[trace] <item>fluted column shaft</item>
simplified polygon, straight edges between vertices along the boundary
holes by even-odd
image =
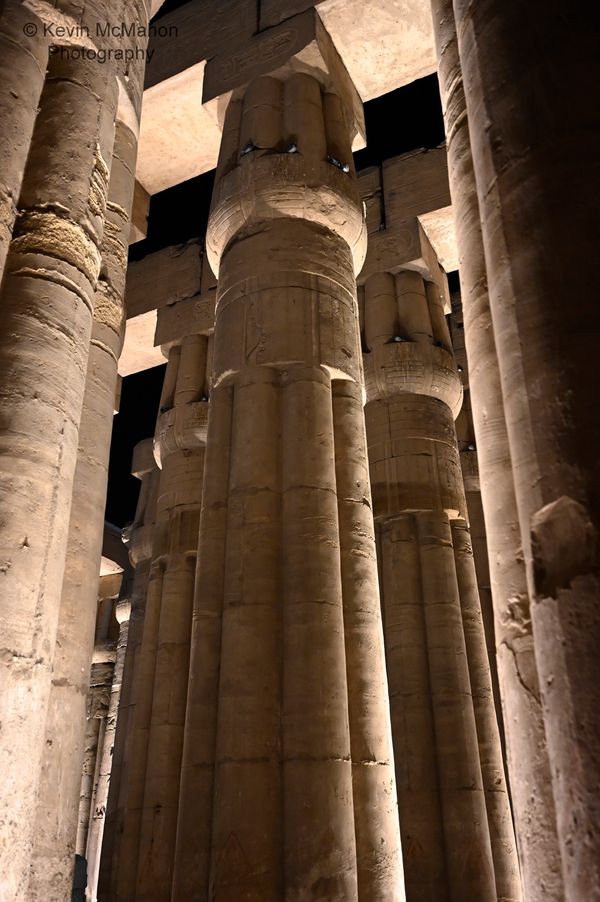
[[[490,305],[499,363],[523,552],[527,569],[536,662],[539,675],[566,899],[600,899],[600,661],[596,650],[600,623],[598,560],[600,517],[600,473],[597,456],[600,432],[597,396],[598,314],[590,286],[598,280],[598,221],[586,199],[599,191],[600,174],[590,135],[598,126],[596,110],[588,105],[588,86],[600,77],[596,23],[589,22],[584,2],[569,8],[571,27],[565,40],[564,9],[557,3],[549,3],[541,20],[536,9],[509,1],[500,8],[489,0],[472,3],[455,0],[454,8],[486,262]],[[560,67],[548,47],[561,46]],[[583,267],[572,263],[575,258],[588,261]]]
[[[80,64],[55,57],[51,61],[23,182],[18,218],[9,251],[0,301],[0,393],[4,420],[0,446],[0,551],[3,604],[0,697],[0,764],[3,775],[0,810],[0,868],[8,895],[25,896],[36,815],[35,797],[45,742],[45,717],[60,604],[79,425],[84,391],[95,291],[101,265],[101,243],[114,130],[117,87],[110,65]]]
[[[101,851],[106,821],[106,814],[112,768],[115,737],[123,679],[125,658],[128,639],[131,604],[129,598],[122,591],[115,608],[115,614],[119,627],[114,669],[104,732],[100,749],[94,800],[86,844],[87,879],[86,898],[90,902],[96,902]]]
[[[115,667],[112,662],[102,661],[92,665],[90,674],[86,718],[86,727],[84,739],[84,759],[80,783],[80,793],[77,830],[75,848],[77,855],[82,858],[86,857],[87,844],[93,812],[99,776],[100,761],[106,728],[106,724],[110,700],[110,689]]]
[[[480,483],[485,519],[494,609],[498,671],[504,716],[508,765],[525,900],[562,900],[563,893],[553,796],[540,691],[534,652],[526,571],[522,553],[513,474],[496,347],[490,307],[484,251],[465,100],[451,0],[431,0],[439,63],[439,75],[447,138],[449,177],[459,250],[465,344],[468,358],[472,409],[480,469]]]
[[[520,899],[518,865],[504,776],[499,733],[492,696],[490,670],[472,559],[466,581],[462,557],[455,555],[451,524],[459,517],[466,518],[466,505],[454,421],[461,404],[462,390],[437,289],[416,273],[403,271],[396,276],[384,272],[370,277],[365,284],[365,374],[368,400],[366,414],[375,517],[378,524],[387,656],[408,900]]]
[[[214,340],[214,363],[194,613],[194,624],[173,897],[199,900],[374,900],[404,899],[386,695],[372,516],[367,477],[355,276],[364,256],[365,232],[352,162],[350,118],[336,94],[324,92],[316,79],[296,73],[283,82],[269,76],[255,80],[228,108],[207,239],[208,254],[219,277]]]
[[[153,543],[153,563],[148,592],[155,596],[158,609],[154,635],[144,635],[144,643],[150,638],[155,650],[152,708],[148,725],[146,760],[138,851],[136,900],[170,900],[175,846],[182,750],[188,680],[194,580],[203,479],[208,401],[208,337],[191,334],[170,348],[155,438],[155,451],[161,467]]]
[[[158,490],[159,472],[154,456],[152,439],[147,439],[137,444],[134,450],[132,473],[142,481],[134,522],[124,530],[124,540],[128,546],[130,559],[134,570],[131,594],[131,608],[123,680],[118,715],[99,877],[99,898],[116,899],[118,870],[126,822],[130,772],[136,773],[138,765],[135,755],[135,728],[137,703],[152,695],[152,685],[140,668],[140,661],[147,594],[152,552],[152,537],[156,511],[156,498]]]
[[[38,796],[38,828],[32,862],[31,899],[60,899],[70,891],[73,870],[79,787],[85,725],[85,706],[93,648],[97,582],[102,546],[110,444],[118,371],[118,359],[123,341],[125,320],[124,299],[129,227],[135,177],[136,138],[124,124],[117,123],[102,247],[102,272],[94,298],[94,317],[78,443],[78,456],[73,487],[68,542],[52,675],[52,684],[46,717],[46,747]]]
[[[95,627],[94,656],[89,673],[86,711],[86,724],[83,763],[80,780],[80,791],[75,851],[82,859],[86,857],[90,831],[92,826],[101,779],[101,765],[109,717],[112,687],[114,679],[117,641],[115,635],[116,620],[114,616],[117,597],[122,587],[122,574],[113,574],[100,577]],[[63,898],[52,885],[50,891],[56,899]]]

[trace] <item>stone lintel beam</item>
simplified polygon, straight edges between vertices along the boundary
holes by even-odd
[[[426,281],[431,281],[437,286],[442,302],[444,313],[450,313],[450,299],[446,275],[440,265],[436,254],[418,219],[414,218],[390,229],[384,229],[369,236],[368,250],[364,265],[357,279],[359,286],[364,285],[368,278],[376,273],[387,272],[395,274],[403,270],[412,270],[419,273]]]
[[[115,598],[119,595],[123,576],[122,569],[117,572],[111,572],[101,575],[99,579],[98,590],[98,597],[99,601]]]
[[[450,301],[444,276],[439,271],[440,263],[447,273],[459,268],[449,190],[446,149],[444,145],[431,150],[419,149],[387,160],[379,167],[370,167],[359,173],[359,185],[366,211],[369,245],[366,261],[357,281],[362,285],[373,272],[413,269],[429,280],[435,281],[442,293],[445,313],[450,313]]]
[[[176,303],[163,307],[158,311],[155,338],[155,343],[166,353],[172,344],[180,342],[185,335],[200,334],[208,335],[213,332],[214,326],[216,291],[210,292],[181,300]]]
[[[127,323],[124,345],[119,361],[119,374],[126,376],[165,363],[160,347],[155,347],[155,334],[157,326],[157,309],[199,294],[202,289],[202,252],[199,240],[194,240],[182,245],[171,246],[129,264],[127,276],[126,297]],[[206,285],[215,283],[209,268],[206,264],[204,280]]]
[[[242,89],[254,79],[267,74],[282,79],[299,72],[310,75],[318,80],[325,90],[335,90],[344,105],[351,128],[352,147],[355,152],[366,145],[366,136],[362,101],[331,39],[314,7],[254,36],[239,46],[225,50],[208,61],[204,70],[203,101],[221,125],[231,96],[236,89]]]
[[[188,3],[162,17],[160,21],[160,30],[151,38],[150,45],[153,55],[146,68],[145,91],[208,59],[211,55],[227,47],[235,47],[243,39],[252,35],[256,29],[256,0],[219,0],[218,5],[211,0],[200,0],[200,2]]]
[[[110,523],[105,522],[103,537],[101,567],[100,575],[115,573],[121,573],[128,568],[128,555],[122,540],[122,532],[120,528]]]
[[[233,54],[253,38],[269,34],[278,26],[316,6],[320,18],[363,101],[378,97],[435,71],[436,65],[429,0],[379,0],[375,3],[362,0],[261,0],[260,6],[255,0],[196,0],[182,6],[160,19],[160,31],[149,40],[152,56],[147,65],[138,162],[138,175],[143,185],[153,194],[210,170],[216,165],[220,140],[220,128],[207,109],[199,103],[207,58]]]
[[[129,239],[130,245],[146,238],[147,232],[150,199],[150,195],[139,181],[136,180],[134,192]]]
[[[148,255],[141,260],[130,262],[127,274],[126,295],[127,317],[131,318],[196,294],[200,288],[202,269],[202,253],[200,240],[195,239],[182,245],[173,245]]]

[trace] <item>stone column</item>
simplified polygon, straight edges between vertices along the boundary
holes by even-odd
[[[94,655],[88,680],[86,723],[83,764],[80,776],[80,791],[75,851],[80,858],[86,859],[89,834],[96,801],[100,776],[100,768],[109,711],[116,656],[115,620],[114,616],[116,601],[121,585],[122,573],[100,577],[95,635]],[[53,899],[68,898],[69,889],[66,898],[52,887]]]
[[[600,899],[600,660],[597,649],[600,620],[598,569],[600,474],[597,458],[600,432],[597,386],[598,319],[592,285],[598,277],[598,221],[592,206],[585,201],[599,189],[598,160],[590,136],[597,127],[596,111],[589,103],[589,86],[600,78],[596,31],[583,2],[570,9],[567,38],[563,8],[553,2],[542,17],[531,5],[454,1],[454,8],[488,278],[489,300],[498,356],[518,515],[531,607],[520,616],[531,616],[561,853],[565,899]],[[560,46],[560,66],[550,48]]]
[[[474,425],[468,363],[465,342],[465,329],[461,294],[459,290],[451,293],[451,312],[448,318],[452,347],[463,386],[463,404],[455,422],[469,521],[469,527],[477,578],[481,608],[487,643],[494,693],[494,701],[498,714],[503,744],[504,740],[501,712],[501,702],[498,682],[494,617],[486,531],[482,504],[477,443]]]
[[[255,79],[228,107],[207,238],[208,255],[218,277],[212,392],[208,436],[173,896],[197,900],[397,900],[404,899],[373,531],[360,384],[362,380],[355,279],[364,257],[366,234],[352,161],[353,114],[332,85],[326,90],[310,75],[296,73],[283,80],[267,76]]]
[[[50,694],[46,718],[46,747],[38,796],[38,827],[32,861],[31,898],[43,900],[64,895],[71,886],[74,857],[79,787],[85,725],[85,707],[94,638],[94,627],[97,598],[96,584],[101,556],[111,434],[118,374],[118,360],[123,341],[125,320],[124,299],[129,227],[135,177],[136,138],[127,126],[119,121],[117,125],[102,249],[102,268],[94,300],[94,318],[78,444],[78,455],[73,488],[68,542]]]
[[[365,375],[367,391],[366,419],[375,516],[378,527],[388,671],[408,900],[477,899],[520,899],[518,865],[503,771],[501,747],[491,690],[491,678],[472,558],[457,567],[458,551],[453,540],[457,520],[468,535],[466,507],[454,421],[463,395],[437,288],[413,271],[396,274],[374,273],[365,283]]]
[[[97,774],[95,793],[86,845],[87,876],[86,899],[90,902],[96,902],[101,850],[104,832],[116,730],[123,677],[126,648],[127,647],[131,606],[130,600],[122,590],[115,607],[115,616],[119,626],[116,654],[108,708]]]
[[[45,720],[60,603],[78,435],[87,366],[95,290],[100,270],[103,222],[114,131],[117,86],[110,65],[83,64],[55,56],[51,60],[24,177],[18,216],[9,250],[0,300],[0,403],[3,419],[0,446],[0,578],[4,603],[1,616],[0,743],[0,867],[7,895],[18,899],[26,893],[33,835],[37,819],[35,800],[45,739]]]
[[[143,642],[155,648],[155,666],[150,680],[153,684],[152,705],[147,729],[145,774],[141,804],[137,862],[136,900],[170,899],[175,846],[184,727],[188,681],[194,583],[203,479],[208,402],[208,336],[190,335],[170,348],[155,437],[155,453],[161,469],[157,501],[149,592],[156,607],[156,619],[146,623],[155,629],[145,630]]]
[[[498,672],[504,717],[508,770],[519,851],[524,897],[528,902],[542,898],[557,901],[564,899],[551,779],[530,616],[530,603],[519,528],[515,490],[494,333],[491,316],[484,251],[464,95],[451,0],[434,0],[432,7],[439,62],[439,78],[446,125],[449,177],[459,251],[464,333],[487,538],[494,609]]]
[[[152,439],[146,439],[135,446],[131,472],[142,482],[134,522],[124,530],[124,539],[128,546],[131,563],[134,569],[128,637],[113,756],[99,879],[99,895],[101,899],[116,898],[116,878],[124,823],[134,731],[136,701],[141,691],[152,692],[152,686],[147,686],[140,678],[139,664],[149,575],[152,553],[152,536],[155,519],[159,472],[154,457]]]
[[[44,37],[42,22],[19,0],[5,0],[0,7],[0,118],[2,125],[0,140],[0,281],[2,276],[15,220],[22,181],[44,81],[48,59],[48,40]]]

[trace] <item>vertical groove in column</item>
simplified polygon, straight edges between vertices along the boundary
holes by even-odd
[[[284,659],[282,741],[285,806],[284,843],[287,902],[297,902],[309,896],[327,895],[333,899],[358,900],[358,893],[342,596],[337,498],[336,494],[333,423],[330,379],[322,370],[297,366],[284,373],[282,394],[283,588],[284,611],[283,632]]]
[[[446,838],[448,874],[451,900],[470,898],[490,901],[497,898],[494,871],[483,788],[476,728],[450,527],[446,513],[433,511],[416,513],[429,664],[444,830]]]
[[[211,847],[219,678],[221,654],[221,637],[224,594],[234,389],[222,383],[211,390],[205,472],[212,477],[205,482],[200,525],[199,557],[194,598],[190,668],[181,779],[181,787],[172,893],[172,899],[188,899],[192,902],[208,901]]]
[[[518,902],[521,898],[520,876],[516,854],[512,821],[507,791],[497,720],[494,706],[492,683],[473,555],[468,524],[463,520],[454,520],[451,524],[451,536],[453,545],[473,703],[478,740],[484,793],[489,826],[498,902]]]
[[[397,803],[394,787],[394,765],[388,713],[388,685],[385,666],[373,517],[372,512],[361,384],[339,380],[332,385],[337,489],[349,711],[359,898],[372,901],[391,902],[405,898]]]
[[[446,868],[446,860],[429,667],[419,551],[414,514],[406,513],[384,519],[379,524],[385,629],[386,656],[392,719],[392,730],[405,874],[407,899],[425,902],[447,902],[451,899]]]

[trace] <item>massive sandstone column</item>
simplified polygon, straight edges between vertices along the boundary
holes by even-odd
[[[117,125],[102,249],[102,268],[94,299],[94,317],[78,443],[78,455],[73,488],[68,544],[52,675],[52,684],[46,718],[46,743],[38,801],[38,825],[32,863],[31,898],[43,900],[65,897],[71,885],[75,846],[79,788],[85,726],[85,708],[94,641],[94,627],[97,602],[97,578],[101,556],[110,444],[117,381],[118,360],[123,341],[125,320],[124,299],[130,217],[135,177],[136,136],[120,121]]]
[[[404,898],[361,391],[361,366],[355,276],[364,258],[366,234],[352,162],[353,119],[338,95],[307,74],[295,73],[284,80],[261,76],[230,102],[227,112],[207,240],[209,258],[219,276],[214,343],[214,362],[206,460],[173,898],[195,900],[354,900],[390,902]]]
[[[4,0],[0,4],[0,120],[2,124],[0,135],[0,281],[2,276],[16,215],[20,191],[46,71],[48,56],[48,40],[44,37],[42,22],[19,0]]]
[[[539,899],[558,902],[564,898],[548,754],[531,626],[530,603],[521,545],[514,482],[494,332],[492,325],[479,213],[453,13],[451,0],[432,0],[433,16],[439,62],[439,79],[446,125],[449,176],[459,250],[465,343],[468,357],[469,379],[489,555],[495,621],[498,674],[502,696],[508,768],[525,899],[529,902]]]
[[[155,664],[150,678],[153,685],[152,706],[146,732],[146,759],[142,795],[140,799],[138,853],[128,866],[137,868],[136,900],[170,899],[176,834],[180,776],[188,682],[193,600],[208,413],[208,337],[193,334],[172,345],[168,352],[168,361],[155,437],[155,453],[161,468],[152,551],[153,561],[148,590],[155,612],[153,618],[147,615],[143,643],[155,649]]]
[[[598,282],[598,218],[589,198],[598,194],[600,167],[592,136],[598,129],[597,107],[589,102],[589,86],[600,79],[597,23],[588,19],[589,7],[581,2],[569,8],[567,29],[563,5],[547,3],[542,18],[532,4],[453,0],[486,262],[490,307],[498,356],[521,537],[526,566],[537,669],[542,699],[564,881],[564,895],[567,901],[600,899],[600,610],[598,566],[600,514],[600,418],[597,394],[598,317],[594,291],[589,288]],[[549,49],[560,46],[560,64]]]
[[[152,556],[152,536],[155,518],[159,473],[154,456],[152,439],[146,439],[135,446],[131,472],[142,481],[134,522],[124,530],[124,540],[128,546],[130,560],[134,570],[131,592],[131,607],[124,669],[111,771],[104,837],[101,853],[101,865],[99,877],[99,898],[104,899],[116,899],[116,879],[124,820],[131,760],[136,703],[140,691],[146,691],[151,698],[153,684],[145,683],[139,666],[149,574]]]
[[[520,900],[518,868],[474,565],[466,518],[466,506],[454,422],[462,401],[462,387],[453,356],[438,289],[415,271],[401,271],[396,275],[386,272],[372,274],[364,286],[366,417],[374,508],[378,534],[392,722],[408,900]]]
[[[69,515],[96,286],[100,270],[102,233],[113,139],[117,91],[116,79],[109,65],[83,64],[53,56],[42,98],[22,187],[19,211],[7,259],[0,299],[0,406],[2,410],[2,434],[0,440],[0,589],[3,600],[1,616],[0,689],[0,871],[9,898],[26,897],[32,841],[37,819],[35,799],[42,754],[45,748],[45,713],[49,691],[68,533]]]

